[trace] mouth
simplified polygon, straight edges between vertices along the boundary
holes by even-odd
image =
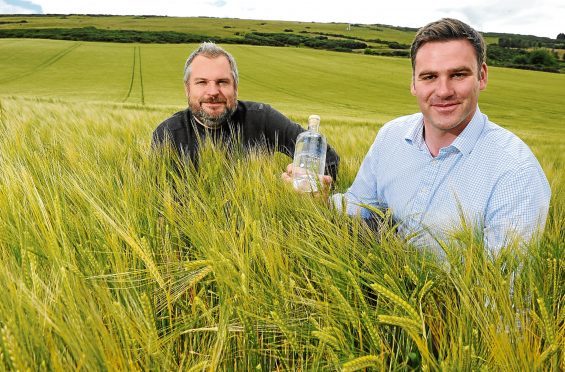
[[[214,111],[219,109],[223,109],[226,105],[226,102],[224,101],[204,101],[206,102],[201,102],[201,106],[202,108],[206,108]]]
[[[459,102],[448,102],[446,103],[436,103],[431,105],[435,110],[439,112],[446,113],[453,111],[459,106]]]

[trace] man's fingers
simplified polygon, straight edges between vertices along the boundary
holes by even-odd
[[[287,165],[286,170],[286,171],[281,174],[281,178],[284,182],[291,183],[292,181],[292,172],[293,168],[292,163],[291,163]]]
[[[281,175],[281,179],[285,182],[289,183],[292,182],[292,178],[290,174],[287,172],[283,172]]]
[[[293,166],[293,164],[291,163],[287,165],[286,169],[286,173],[291,176],[292,176]]]

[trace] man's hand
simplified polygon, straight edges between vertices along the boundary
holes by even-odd
[[[316,191],[312,193],[316,196],[320,195],[324,197],[324,199],[328,199],[330,189],[333,181],[332,177],[328,175],[319,176],[321,188],[322,188],[321,192]],[[291,163],[286,166],[286,171],[281,174],[281,177],[284,182],[292,185],[293,177],[293,164]]]
[[[287,165],[286,170],[286,171],[281,174],[281,177],[285,183],[289,183],[292,184],[292,178],[293,164],[291,163]]]

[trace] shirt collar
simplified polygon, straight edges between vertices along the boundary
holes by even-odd
[[[485,125],[485,118],[478,107],[477,108],[474,115],[469,123],[463,131],[453,142],[450,146],[455,148],[463,154],[469,154],[474,147],[482,132]],[[410,144],[421,150],[427,149],[423,135],[423,115],[419,113],[409,127],[404,138]]]
[[[485,117],[480,111],[478,106],[473,117],[467,126],[459,136],[455,140],[451,145],[455,147],[462,153],[467,154],[471,153],[483,130],[486,122]]]
[[[416,147],[417,149],[421,150],[426,149],[423,136],[423,114],[418,114],[409,126],[404,138],[406,142]]]

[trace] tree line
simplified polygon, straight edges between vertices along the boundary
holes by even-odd
[[[250,32],[242,35],[236,34],[237,37],[223,37],[194,34],[171,31],[147,31],[125,30],[107,30],[90,26],[79,28],[46,28],[24,29],[1,29],[0,38],[32,38],[105,42],[134,43],[197,43],[205,41],[212,41],[227,44],[242,44],[272,46],[303,46],[320,49],[349,52],[354,50],[367,48],[367,44],[361,41],[338,39],[331,39],[326,36],[311,37],[292,33],[274,33]]]
[[[531,50],[516,48],[502,47],[496,44],[490,44],[487,48],[487,61],[489,65],[526,69],[550,72],[560,72],[560,69],[563,65],[563,61],[559,61],[558,54],[554,51],[543,48],[535,48]]]
[[[223,37],[166,31],[108,30],[90,26],[79,28],[40,28],[18,29],[0,29],[0,38],[31,38],[130,43],[197,43],[205,41],[210,41],[226,44],[241,44],[284,47],[289,46],[298,46],[342,52],[351,52],[356,51],[370,55],[379,55],[405,57],[409,57],[409,45],[387,40],[358,38],[347,35],[302,31],[296,34],[290,28],[283,33],[250,32],[244,33],[235,32],[235,37]],[[510,36],[506,34],[485,34],[485,36],[498,36],[498,43],[488,45],[487,52],[487,60],[490,65],[555,72],[560,72],[565,63],[559,60],[559,56],[553,49],[565,49],[565,34],[561,34],[555,39],[543,38],[532,36]],[[389,49],[375,49],[370,47],[369,43],[386,45]],[[561,57],[565,60],[565,54]]]

